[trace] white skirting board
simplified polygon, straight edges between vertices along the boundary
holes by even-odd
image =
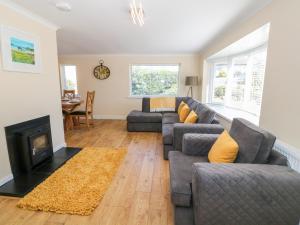
[[[55,152],[61,149],[62,148],[66,147],[67,146],[66,143],[61,143],[63,144],[58,145],[53,148],[53,152]]]
[[[287,157],[288,161],[290,167],[300,173],[300,149],[298,149],[283,142],[279,140],[278,140],[275,142],[274,149],[277,151]]]
[[[13,174],[10,174],[6,176],[1,179],[0,180],[0,186],[1,186],[9,181],[13,179]]]

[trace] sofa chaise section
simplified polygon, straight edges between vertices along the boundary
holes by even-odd
[[[140,111],[134,110],[129,113],[127,117],[127,130],[130,132],[142,132],[140,131],[147,132],[161,132],[162,114],[158,113],[142,112]]]

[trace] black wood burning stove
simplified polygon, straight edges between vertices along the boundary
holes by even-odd
[[[17,144],[20,151],[20,160],[21,166],[24,172],[30,172],[33,168],[41,163],[48,158],[53,156],[53,151],[51,133],[50,124],[45,124],[43,125],[34,127],[30,129],[17,133]]]
[[[39,118],[14,125],[5,128],[6,132],[7,141],[10,160],[12,171],[14,176],[23,173],[30,173],[33,169],[44,161],[52,157],[53,155],[53,150],[51,133],[50,120],[49,116]]]

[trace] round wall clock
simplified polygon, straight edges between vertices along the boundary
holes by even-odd
[[[95,67],[93,73],[95,78],[102,80],[107,79],[110,75],[110,71],[108,67],[103,65],[105,61],[101,60],[99,61],[100,65]]]

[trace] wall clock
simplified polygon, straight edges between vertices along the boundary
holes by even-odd
[[[105,61],[101,60],[99,62],[100,65],[95,67],[93,73],[95,78],[102,80],[107,79],[110,75],[110,71],[108,67],[106,66],[104,66],[104,62]]]

